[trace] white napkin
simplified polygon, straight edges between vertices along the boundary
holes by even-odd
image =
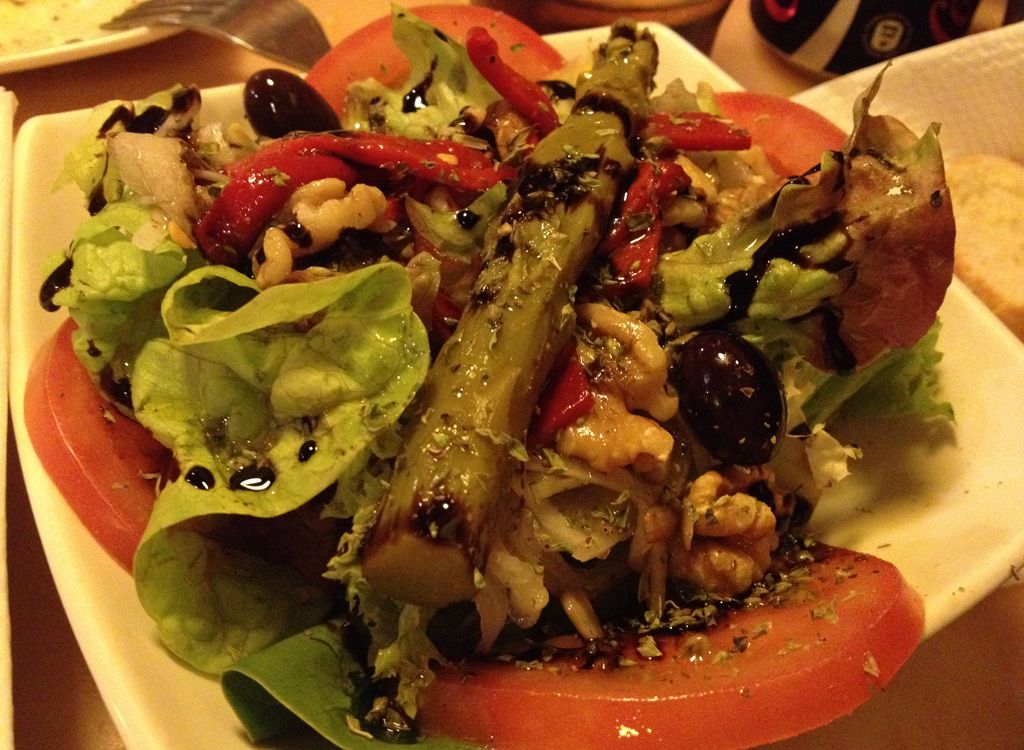
[[[897,116],[916,132],[921,132],[933,121],[941,123],[940,137],[945,155],[955,157],[973,153],[996,154],[1024,160],[1024,42],[1024,22],[964,37],[894,59],[871,111]],[[814,109],[848,130],[852,122],[852,102],[872,81],[882,66],[876,65],[833,79],[794,96],[794,100]]]
[[[0,88],[0,420],[5,427],[0,428],[0,468],[6,458],[8,343],[8,304],[11,221],[12,145],[13,119],[16,103],[13,93]],[[13,717],[9,615],[8,600],[6,535],[6,481],[0,484],[0,750],[11,750],[13,746]]]

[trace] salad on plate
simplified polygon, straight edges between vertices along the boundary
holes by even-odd
[[[341,748],[415,741],[430,747],[604,747],[617,739],[647,746],[747,747],[797,734],[850,712],[894,676],[922,635],[923,605],[894,567],[872,556],[815,543],[802,530],[860,453],[830,431],[842,414],[952,419],[952,410],[937,394],[937,313],[952,275],[953,221],[935,126],[920,135],[869,109],[880,80],[855,103],[849,135],[795,103],[678,80],[655,89],[659,30],[622,22],[610,28],[587,62],[569,61],[529,29],[492,10],[433,7],[416,16],[404,10],[341,43],[303,80],[279,70],[260,71],[244,87],[245,120],[206,120],[199,90],[178,85],[143,101],[102,104],[66,161],[65,178],[81,187],[91,216],[45,268],[39,301],[70,316],[35,366],[24,405],[29,432],[52,478],[101,544],[134,574],[138,596],[167,650],[195,670],[219,676],[227,699],[254,742],[304,723]]]

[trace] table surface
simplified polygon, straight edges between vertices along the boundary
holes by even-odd
[[[1024,748],[1024,584],[1004,586],[921,647],[889,687],[852,716],[802,738],[777,746],[788,748],[957,748]],[[12,438],[7,455],[8,551],[14,687],[14,731],[18,750],[115,750],[124,746],[102,702],[72,634],[48,570],[30,510]],[[236,82],[269,63],[264,58],[203,35],[186,32],[135,50],[0,77],[0,85],[14,91],[20,103],[15,128],[32,116],[91,106],[114,96],[138,99],[177,80],[205,87]],[[789,95],[818,82],[787,64],[756,37],[749,20],[746,0],[737,0],[726,9],[679,29],[747,88]],[[333,42],[387,10],[385,0],[306,0]],[[423,0],[408,0],[409,8],[424,4]]]

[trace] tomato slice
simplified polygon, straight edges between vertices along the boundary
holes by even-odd
[[[801,174],[820,161],[822,152],[828,149],[839,150],[847,137],[845,132],[825,117],[802,105],[773,95],[741,91],[716,93],[715,97],[725,117],[750,133],[754,144],[760,145],[765,151],[773,167],[783,177]]]
[[[170,460],[168,452],[141,425],[122,415],[100,395],[73,351],[70,338],[75,325],[69,319],[38,355],[29,374],[25,398],[26,426],[35,450],[48,474],[75,513],[101,545],[124,568],[130,570],[135,550],[146,526],[156,495],[154,476],[161,473]]]
[[[924,623],[923,604],[892,565],[872,556],[836,548],[818,547],[818,560],[809,566],[811,576],[786,595],[784,604],[734,612],[703,636],[703,645],[694,649],[694,635],[657,638],[662,657],[648,660],[633,651],[626,654],[636,664],[606,671],[575,669],[569,661],[553,661],[524,666],[505,663],[476,663],[442,672],[424,693],[420,719],[423,731],[482,743],[499,750],[557,747],[701,748],[707,750],[748,747],[800,734],[847,714],[888,683],[920,641]]]
[[[371,77],[390,87],[395,87],[405,82],[410,70],[407,59],[395,43],[391,34],[391,15],[372,22],[346,37],[314,65],[307,75],[306,81],[321,94],[339,114],[344,112],[348,87],[353,83]],[[561,54],[532,29],[516,19],[501,12],[478,6],[440,4],[414,7],[410,12],[463,43],[469,28],[481,26],[497,41],[500,57],[520,74],[533,81],[542,80],[565,65]]]

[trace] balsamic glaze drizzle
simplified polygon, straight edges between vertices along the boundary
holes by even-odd
[[[272,468],[268,466],[251,465],[242,468],[233,474],[229,480],[229,487],[233,490],[260,491],[268,490],[276,480],[276,474]]]
[[[305,463],[311,459],[318,449],[318,446],[315,440],[310,439],[303,442],[298,451],[297,459],[299,463]]]
[[[436,57],[432,62],[430,68],[422,80],[412,87],[402,98],[402,112],[409,114],[428,106],[427,98],[427,93],[433,82],[434,74],[437,63]]]
[[[69,257],[50,273],[44,281],[39,291],[39,301],[44,310],[51,312],[57,311],[58,307],[53,301],[53,297],[62,290],[70,286],[73,260]]]
[[[197,489],[205,491],[211,490],[215,485],[215,478],[212,472],[208,468],[201,466],[194,466],[188,470],[184,478],[186,482]]]
[[[725,280],[730,299],[730,308],[728,313],[715,323],[718,325],[732,323],[746,316],[757,288],[771,261],[777,258],[786,260],[802,267],[809,266],[800,251],[803,246],[821,239],[834,229],[839,219],[835,214],[818,222],[791,227],[773,233],[754,253],[749,267],[732,273]]]

